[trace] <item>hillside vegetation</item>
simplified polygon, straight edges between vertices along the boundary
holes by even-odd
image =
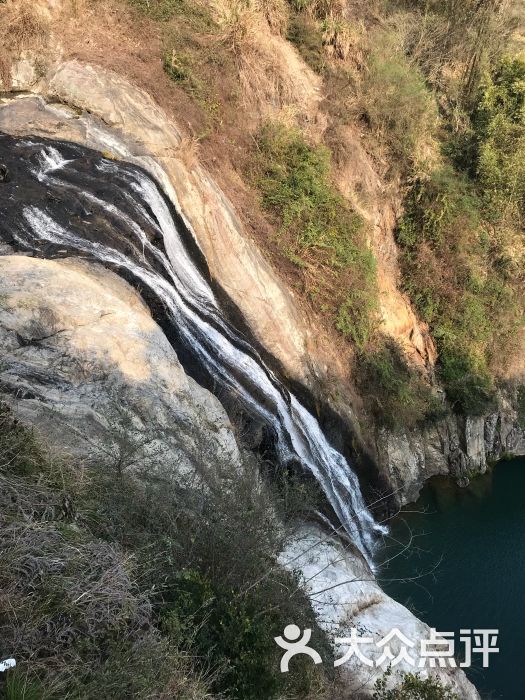
[[[287,530],[277,521],[272,499],[282,514],[290,511],[291,495],[273,498],[256,479],[254,465],[248,461],[240,472],[204,485],[194,477],[168,478],[169,465],[133,465],[133,475],[126,465],[101,464],[88,468],[48,453],[34,434],[19,424],[4,405],[0,412],[0,658],[16,657],[20,662],[16,669],[0,675],[0,695],[7,700],[170,698],[194,700],[216,697],[244,700],[280,697],[317,700],[332,697],[334,690],[324,672],[302,660],[292,664],[290,674],[278,674],[280,651],[273,640],[292,619],[302,627],[312,627],[316,648],[328,659],[332,654],[295,577],[276,564]]]
[[[336,0],[257,0],[205,3],[182,0],[128,0],[162,29],[165,47],[164,63],[167,73],[199,106],[202,116],[200,140],[227,137],[245,145],[237,166],[243,181],[256,191],[275,234],[266,239],[269,254],[317,313],[329,320],[357,349],[358,377],[377,361],[394,380],[386,383],[379,376],[367,400],[371,409],[388,424],[411,425],[438,415],[434,393],[400,390],[409,369],[401,349],[392,355],[392,342],[382,336],[377,284],[377,267],[369,242],[369,223],[363,218],[359,192],[351,200],[340,195],[333,165],[345,159],[344,127],[359,128],[364,145],[388,187],[403,194],[404,204],[396,235],[400,251],[401,283],[422,320],[428,323],[439,354],[437,375],[455,412],[482,414],[493,406],[498,376],[505,372],[505,359],[514,355],[523,321],[524,199],[525,59],[520,54],[520,5],[506,2],[387,0],[364,5]],[[324,128],[314,124],[288,79],[277,52],[272,58],[266,45],[271,35],[287,39],[319,78],[328,122]],[[228,122],[236,114],[245,121],[249,139],[233,135]]]
[[[505,55],[513,24],[496,3],[478,4],[466,17],[450,12],[448,18],[441,3],[424,20],[437,30],[445,20],[451,25],[453,36],[462,32],[459,55],[450,48],[451,56],[444,55],[439,74],[424,56],[413,54],[441,102],[442,112],[439,139],[441,158],[432,169],[414,173],[407,192],[404,216],[399,223],[398,240],[401,248],[404,285],[423,319],[429,323],[440,352],[440,375],[454,408],[469,414],[484,413],[493,401],[493,378],[512,355],[523,320],[524,220],[523,156],[525,152],[525,61],[522,57]],[[427,39],[421,29],[419,44]]]

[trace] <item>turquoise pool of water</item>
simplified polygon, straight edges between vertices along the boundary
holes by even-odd
[[[525,459],[500,462],[491,472],[474,480],[468,488],[461,489],[445,479],[434,479],[424,489],[418,502],[408,507],[391,521],[391,537],[387,538],[382,554],[383,564],[378,575],[383,587],[391,596],[408,607],[428,624],[444,632],[453,632],[460,651],[462,647],[459,643],[460,629],[499,629],[499,653],[490,655],[490,665],[486,670],[478,662],[467,672],[484,697],[500,700],[525,700],[525,550]],[[407,545],[411,532],[413,537],[412,544],[407,550],[392,537]]]

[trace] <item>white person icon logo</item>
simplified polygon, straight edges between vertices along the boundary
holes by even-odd
[[[286,651],[281,660],[280,668],[281,672],[288,672],[289,668],[289,662],[292,657],[299,654],[305,654],[309,656],[313,659],[315,665],[322,663],[322,659],[318,652],[307,646],[311,638],[312,629],[305,629],[301,638],[301,630],[296,624],[291,624],[286,626],[283,633],[285,638],[279,636],[274,638],[275,642]]]

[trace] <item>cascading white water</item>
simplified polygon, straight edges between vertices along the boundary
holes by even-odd
[[[375,522],[364,502],[357,477],[343,456],[329,444],[314,416],[285,388],[248,343],[225,319],[211,288],[192,259],[166,200],[155,182],[138,168],[106,160],[88,151],[96,175],[115,184],[120,202],[126,202],[126,209],[100,196],[95,188],[80,183],[84,172],[74,168],[82,161],[83,153],[80,148],[76,158],[67,157],[56,147],[42,146],[31,175],[42,185],[64,194],[98,216],[105,215],[125,233],[139,255],[127,254],[105,240],[96,240],[96,236],[81,235],[79,226],[60,221],[41,203],[26,203],[22,210],[23,224],[12,236],[23,247],[36,247],[45,243],[81,253],[110,266],[124,271],[161,301],[167,315],[195,359],[216,381],[218,385],[228,389],[248,411],[273,429],[279,460],[284,464],[296,460],[316,478],[347,533],[371,563],[377,533],[386,531]],[[146,225],[163,240],[167,256],[153,244],[144,229]],[[83,229],[88,230],[92,220],[86,215]]]

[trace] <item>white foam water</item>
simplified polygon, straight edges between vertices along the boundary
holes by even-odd
[[[272,429],[279,461],[283,464],[298,462],[315,477],[348,535],[371,564],[377,534],[386,530],[375,522],[364,501],[357,477],[343,455],[330,445],[317,420],[280,382],[255,351],[225,318],[210,286],[192,259],[169,205],[153,179],[137,168],[98,158],[93,165],[106,180],[114,174],[119,191],[119,197],[126,201],[128,212],[78,184],[78,175],[68,178],[69,165],[76,161],[63,157],[57,147],[42,147],[34,174],[40,183],[47,183],[79,201],[104,213],[123,230],[142,254],[138,260],[107,243],[92,240],[57,220],[42,206],[27,204],[23,209],[24,226],[15,236],[23,246],[44,242],[73,249],[104,264],[124,270],[159,299],[168,317],[194,358],[220,386],[234,394],[247,411]],[[150,241],[140,222],[146,222],[164,242],[165,254]]]

